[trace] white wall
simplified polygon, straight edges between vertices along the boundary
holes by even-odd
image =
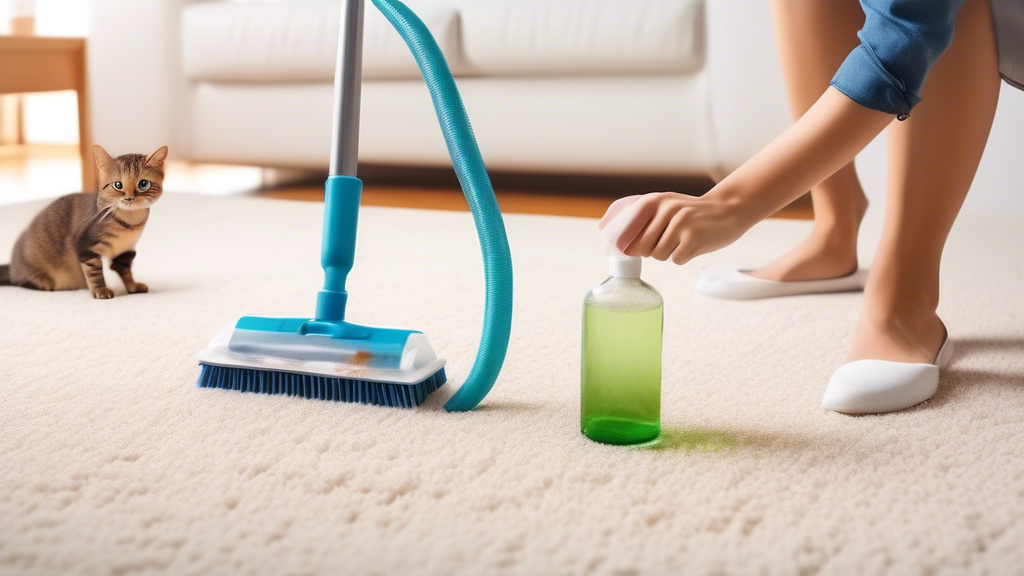
[[[1024,215],[1024,165],[1021,161],[1024,156],[1024,135],[1024,92],[1004,83],[1000,96],[1000,102],[990,139],[971,193],[966,204],[966,209],[972,212],[1009,212]]]
[[[90,3],[83,0],[34,0],[35,21],[36,34],[46,36],[63,36],[78,37],[88,35],[90,20]]]

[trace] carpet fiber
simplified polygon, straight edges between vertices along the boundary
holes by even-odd
[[[642,449],[598,445],[579,435],[580,306],[585,291],[606,277],[594,220],[511,215],[506,218],[516,269],[516,318],[506,368],[486,403],[473,413],[447,414],[440,408],[472,366],[482,318],[482,271],[471,216],[463,213],[368,208],[362,213],[356,269],[349,282],[352,320],[422,329],[447,362],[450,382],[414,411],[197,389],[196,355],[216,332],[242,314],[299,315],[312,313],[319,282],[320,205],[309,203],[168,195],[156,205],[139,247],[135,275],[152,293],[127,296],[114,277],[115,300],[92,300],[86,291],[52,293],[0,287],[0,574],[540,574],[901,573],[1021,573],[1024,560],[1024,227],[1007,220],[963,220],[955,227],[946,256],[941,309],[958,349],[934,399],[910,410],[885,416],[851,417],[823,411],[819,403],[829,375],[843,360],[861,300],[856,293],[741,303],[707,300],[692,292],[698,269],[715,263],[762,263],[797,242],[809,229],[807,222],[767,221],[734,246],[685,267],[647,262],[644,277],[666,296],[662,440]],[[0,251],[6,253],[41,204],[0,208]]]

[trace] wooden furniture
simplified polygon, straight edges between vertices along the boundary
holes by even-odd
[[[86,69],[86,40],[78,38],[36,37],[28,36],[0,36],[0,94],[35,92],[63,90],[76,90],[78,107],[80,152],[82,163],[82,191],[93,191],[96,186],[95,165],[92,152],[92,142],[89,124],[89,110]]]

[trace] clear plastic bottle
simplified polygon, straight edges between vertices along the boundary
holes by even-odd
[[[639,258],[611,256],[610,261],[610,277],[587,294],[584,302],[581,393],[581,431],[592,440],[612,444],[638,444],[656,439],[660,432],[661,365],[663,321],[663,298],[654,288],[640,279],[641,262]]]

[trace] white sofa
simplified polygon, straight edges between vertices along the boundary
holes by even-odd
[[[438,39],[456,75],[486,161],[491,168],[515,171],[605,174],[720,175],[741,162],[788,123],[765,1],[721,0],[409,0]],[[201,2],[181,0],[94,0],[89,50],[95,140],[117,151],[148,150],[168,143],[177,159],[292,167],[326,167],[330,147],[332,83],[341,1],[301,0],[274,2]],[[385,165],[442,166],[449,163],[427,92],[403,43],[368,0],[360,161]]]

